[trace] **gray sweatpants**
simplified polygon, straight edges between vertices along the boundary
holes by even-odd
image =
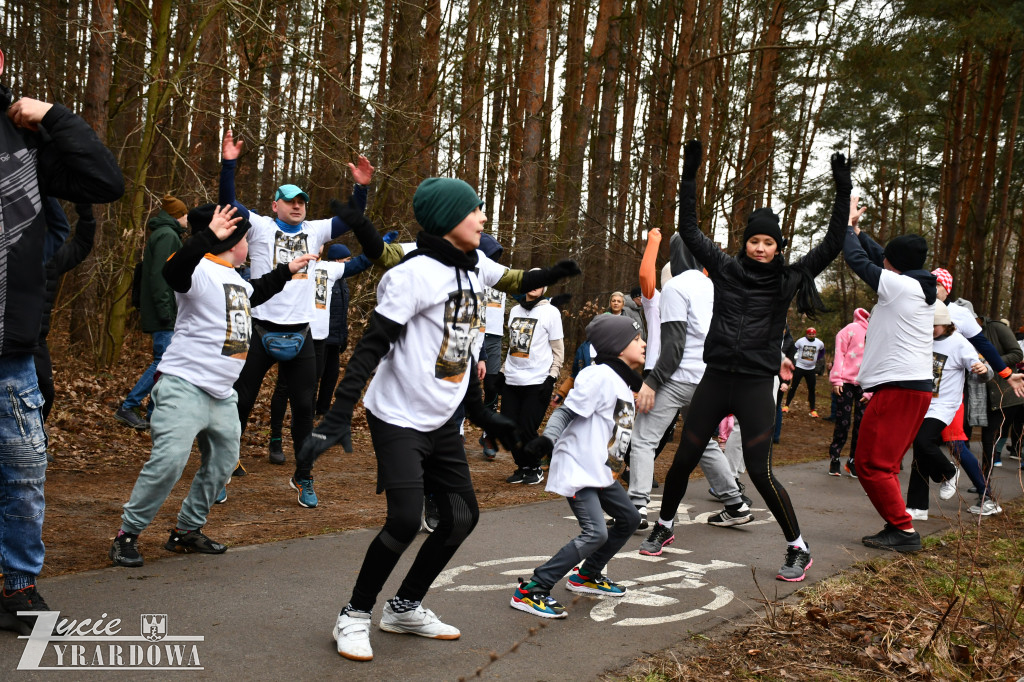
[[[637,415],[631,439],[629,496],[636,507],[646,506],[649,502],[653,482],[655,450],[665,432],[679,413],[685,418],[696,384],[669,380],[657,388],[654,406],[650,412]],[[726,504],[739,504],[742,500],[732,469],[717,442],[712,439],[708,443],[700,461],[700,465],[710,485]]]

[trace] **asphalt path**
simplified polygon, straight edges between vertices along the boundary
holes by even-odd
[[[71,639],[33,641],[0,631],[0,678],[14,680],[207,678],[249,680],[315,679],[332,674],[347,680],[453,680],[470,677],[496,653],[501,654],[480,676],[489,680],[542,680],[593,679],[604,672],[760,609],[761,592],[778,599],[881,552],[864,547],[859,539],[883,527],[856,479],[829,477],[826,462],[777,468],[776,472],[790,493],[814,560],[804,583],[785,583],[774,578],[785,556],[784,537],[753,488],[755,522],[728,529],[707,526],[706,518],[722,507],[707,494],[704,480],[693,480],[676,523],[676,541],[659,557],[643,557],[636,551],[644,536],[639,533],[609,564],[606,573],[629,589],[623,599],[579,597],[558,584],[551,593],[571,612],[565,620],[544,620],[509,607],[513,586],[579,532],[564,500],[483,512],[479,524],[430,591],[424,604],[463,633],[457,641],[439,641],[378,631],[379,603],[371,636],[375,659],[365,664],[338,657],[331,632],[338,610],[346,603],[364,553],[377,530],[364,530],[237,548],[219,556],[172,556],[150,541],[146,566],[135,570],[118,567],[42,580],[39,585],[50,606],[79,624]],[[942,503],[933,484],[930,519],[915,525],[922,534],[938,533],[978,519],[966,511],[975,502],[962,475],[959,496]],[[1021,495],[1018,462],[1010,458],[994,475],[996,493],[1003,502]],[[394,594],[422,539],[411,545],[382,593],[382,600]],[[97,540],[97,552],[106,552],[108,539]],[[216,515],[208,529],[216,538]]]

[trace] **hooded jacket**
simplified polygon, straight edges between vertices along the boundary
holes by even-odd
[[[857,384],[857,377],[863,356],[865,339],[870,313],[862,308],[856,308],[854,315],[854,322],[847,325],[836,335],[835,358],[830,374],[830,382],[834,387],[847,383]]]
[[[185,228],[165,210],[159,210],[147,223],[150,234],[145,247],[142,262],[142,273],[140,318],[142,331],[150,334],[161,331],[173,331],[177,312],[177,306],[173,290],[163,277],[163,268],[168,259],[181,248],[183,235]]]
[[[849,212],[850,188],[838,186],[828,230],[823,241],[790,266],[786,264],[781,252],[770,262],[761,263],[747,257],[743,245],[738,256],[729,257],[699,229],[696,210],[696,186],[693,180],[683,180],[680,185],[679,235],[708,273],[714,285],[714,313],[705,344],[704,359],[709,367],[723,371],[775,376],[780,370],[780,354],[790,303],[804,281],[811,281],[832,262],[842,249]]]
[[[13,101],[11,92],[0,84],[0,195],[3,199],[0,209],[0,234],[5,235],[0,247],[0,356],[8,356],[32,353],[38,341],[45,298],[44,245],[47,229],[42,200],[46,196],[81,203],[107,203],[118,199],[124,194],[124,182],[113,155],[99,140],[86,122],[61,105],[53,105],[43,118],[37,132],[16,127],[5,114]]]
[[[1011,329],[1000,321],[984,318],[982,326],[985,337],[995,346],[1005,364],[1010,367],[1014,367],[1024,356],[1014,337]],[[996,375],[993,381],[987,383],[988,411],[994,411],[1013,406],[1024,404],[1024,399],[1017,397],[1013,390],[1003,377]]]

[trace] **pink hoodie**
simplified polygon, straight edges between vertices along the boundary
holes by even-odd
[[[833,386],[838,386],[845,383],[857,384],[857,378],[863,356],[866,330],[870,313],[861,307],[855,310],[854,321],[843,328],[836,336],[835,357],[830,374],[830,381]]]

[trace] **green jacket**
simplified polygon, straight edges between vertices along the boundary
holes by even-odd
[[[997,350],[1006,365],[1012,369],[1024,356],[1010,328],[1001,322],[994,320],[985,319],[982,325],[985,336]],[[994,380],[987,384],[988,396],[988,408],[990,412],[1001,408],[1024,404],[1024,399],[1018,398],[1004,378],[996,376]]]
[[[162,271],[167,259],[181,247],[184,228],[165,211],[161,210],[146,223],[150,233],[144,252],[142,264],[141,301],[141,327],[143,332],[173,331],[177,310],[175,297],[172,289],[164,279]]]

